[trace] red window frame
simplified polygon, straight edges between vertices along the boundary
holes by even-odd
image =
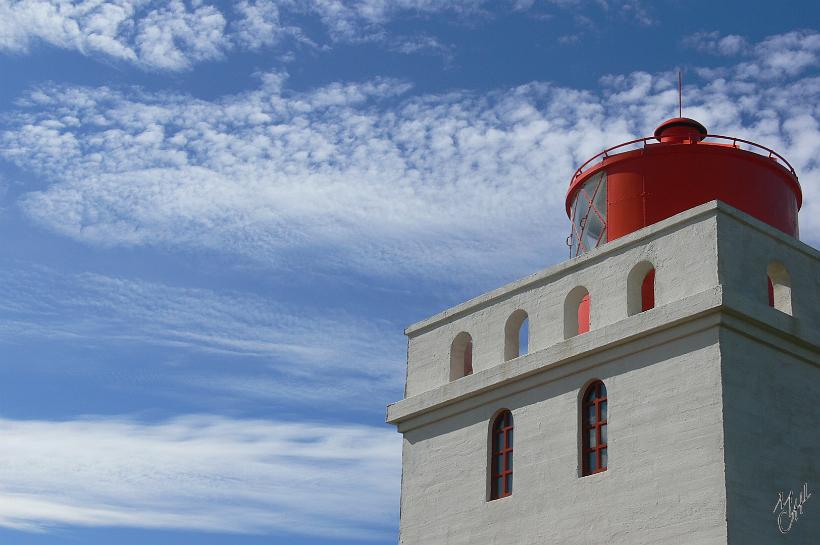
[[[513,419],[510,410],[504,410],[496,416],[492,426],[491,443],[492,454],[491,475],[491,490],[490,499],[494,500],[512,495],[513,463]]]
[[[607,470],[608,457],[607,448],[607,425],[608,401],[606,388],[602,381],[595,381],[588,386],[583,397],[581,417],[582,421],[582,472],[584,476],[602,472]]]

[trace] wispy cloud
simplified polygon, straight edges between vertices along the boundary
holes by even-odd
[[[704,52],[725,56],[741,56],[746,59],[733,66],[723,67],[702,72],[707,77],[731,77],[741,80],[773,80],[786,77],[793,77],[806,71],[820,66],[820,33],[813,30],[801,30],[770,36],[757,43],[750,43],[745,37],[733,34],[723,35],[716,31],[697,33],[683,39],[683,45]]]
[[[360,391],[379,392],[386,399],[399,393],[403,372],[404,349],[400,326],[356,316],[347,311],[326,306],[312,310],[307,304],[294,309],[255,294],[181,287],[93,274],[67,274],[27,264],[4,263],[0,271],[0,344],[52,342],[56,344],[100,346],[99,351],[126,346],[161,348],[167,353],[211,354],[218,363],[200,367],[195,356],[187,366],[163,370],[161,388],[174,391],[181,385],[235,398],[246,403],[263,399],[300,405],[320,402],[321,407],[344,399],[355,407],[370,403],[353,402]],[[237,366],[237,360],[255,364]],[[115,372],[134,372],[131,368]],[[110,360],[109,366],[121,365]]]
[[[62,525],[167,528],[250,533],[298,533],[363,539],[386,539],[392,532],[398,513],[400,437],[391,430],[365,426],[315,424],[303,421],[273,422],[230,419],[198,414],[150,424],[122,418],[93,418],[65,421],[24,421],[0,419],[0,526],[34,531]]]
[[[709,32],[699,32],[684,38],[682,42],[684,46],[703,52],[708,53],[725,56],[733,56],[748,52],[750,45],[747,40],[742,36],[733,34],[723,35],[716,31]]]
[[[409,85],[394,80],[336,83],[301,92],[288,91],[283,73],[267,74],[256,90],[210,102],[183,96],[101,88],[47,86],[30,92],[0,138],[0,154],[49,180],[49,187],[23,195],[20,206],[41,225],[78,240],[101,245],[179,245],[239,255],[275,267],[357,271],[373,276],[408,275],[448,278],[462,284],[530,271],[559,256],[567,222],[560,212],[569,175],[578,164],[607,145],[651,132],[658,122],[674,113],[677,100],[673,74],[634,73],[603,78],[601,90],[582,91],[539,82],[481,94],[461,90],[442,95],[413,95]],[[687,113],[715,129],[760,141],[782,152],[797,166],[807,194],[802,233],[812,241],[820,231],[817,192],[818,78],[811,74],[812,62],[803,62],[801,71],[779,70],[778,86],[770,83],[776,63],[768,56],[725,66],[726,74],[703,83],[689,82],[685,91]],[[806,47],[797,51],[793,37],[772,37],[755,46],[813,58],[817,34],[802,37]]]
[[[417,53],[421,52],[440,56],[447,62],[453,61],[454,53],[454,47],[443,43],[433,36],[427,35],[419,35],[408,37],[398,37],[394,39],[390,49],[405,54]]]

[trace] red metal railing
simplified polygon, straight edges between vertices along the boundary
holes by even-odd
[[[771,159],[778,161],[786,168],[797,178],[796,171],[788,161],[776,151],[751,141],[739,138],[720,135],[705,135],[703,139],[710,138],[731,141],[734,148],[743,149],[738,146],[738,142],[749,145],[753,149],[744,151],[750,151],[759,155],[764,155]],[[631,140],[606,149],[589,159],[578,168],[572,177],[571,184],[587,170],[593,166],[592,163],[598,159],[602,161],[610,157],[612,151],[642,142],[644,149],[649,141],[657,142],[659,140],[654,136],[650,136]],[[767,153],[761,153],[756,150],[761,150]]]

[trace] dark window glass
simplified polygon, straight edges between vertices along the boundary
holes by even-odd
[[[607,199],[606,195],[607,187],[607,177],[606,172],[602,171],[594,175],[579,188],[571,206],[572,233],[570,237],[571,251],[571,256],[580,255],[606,242],[607,238],[606,217]]]

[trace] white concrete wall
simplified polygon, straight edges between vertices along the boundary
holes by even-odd
[[[475,373],[504,364],[504,338],[506,321],[515,310],[523,308],[529,315],[529,351],[534,352],[564,340],[564,302],[568,293],[577,286],[585,286],[591,295],[591,326],[593,330],[619,321],[627,317],[627,276],[634,266],[643,261],[650,261],[656,268],[656,307],[705,291],[718,285],[717,230],[714,205],[704,205],[610,243],[581,257],[566,262],[472,300],[408,328],[409,345],[406,398],[441,386],[449,381],[449,352],[452,341],[459,332],[466,330],[473,338],[473,368]]]
[[[722,214],[718,215],[718,238],[720,262],[720,281],[728,296],[742,298],[755,306],[749,311],[765,320],[778,320],[778,312],[769,307],[766,285],[766,273],[768,264],[774,261],[782,263],[791,277],[792,311],[795,320],[781,321],[794,333],[812,340],[813,344],[820,344],[820,252],[747,215],[738,213],[732,215]]]
[[[446,545],[486,543],[587,545],[599,543],[631,545],[656,544],[718,545],[726,543],[720,369],[716,327],[650,347],[649,339],[637,340],[632,353],[598,365],[582,360],[577,362],[578,373],[549,375],[556,379],[480,405],[420,427],[405,432],[400,544],[407,545]],[[609,398],[609,470],[597,475],[579,477],[579,394],[592,378],[604,379]],[[502,407],[512,410],[515,427],[513,495],[509,497],[487,502],[488,433],[492,416]]]
[[[805,351],[782,337],[752,336],[725,329],[721,334],[727,492],[730,545],[768,545],[782,543],[793,545],[820,545],[820,352]],[[790,531],[784,535],[778,530],[776,518],[779,512],[772,514],[780,492],[798,494],[803,483],[807,483],[813,494],[804,505],[804,514],[795,521]]]

